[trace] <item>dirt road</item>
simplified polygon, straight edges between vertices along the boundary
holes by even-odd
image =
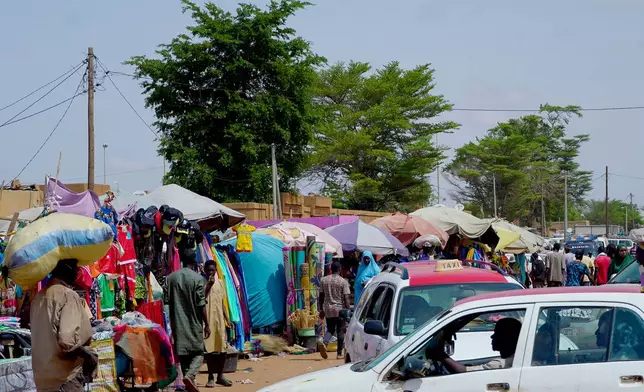
[[[202,392],[213,391],[213,392],[226,390],[237,392],[252,392],[285,379],[338,365],[344,361],[332,359],[324,360],[317,354],[310,354],[308,355],[290,355],[281,357],[275,356],[261,358],[261,361],[239,360],[238,369],[236,373],[227,374],[226,377],[234,383],[232,387],[228,388],[217,386],[213,389],[206,389],[204,386],[207,381],[207,374],[203,373],[198,376],[197,381]],[[242,384],[241,380],[251,380],[255,384]]]

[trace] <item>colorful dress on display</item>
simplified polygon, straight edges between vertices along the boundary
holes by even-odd
[[[245,223],[243,223],[232,228],[233,231],[237,233],[237,239],[236,252],[252,252],[252,240],[251,233],[257,229],[253,226],[249,225]]]

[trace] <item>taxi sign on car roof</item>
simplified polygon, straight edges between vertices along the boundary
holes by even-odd
[[[462,270],[463,268],[461,261],[457,260],[438,260],[436,265],[435,272],[441,272],[458,270]]]

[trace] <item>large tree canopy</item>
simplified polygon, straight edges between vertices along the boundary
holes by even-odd
[[[458,127],[454,122],[431,121],[451,107],[442,96],[431,94],[434,87],[433,71],[428,64],[404,71],[397,62],[393,62],[372,73],[369,64],[356,62],[346,64],[340,63],[321,71],[315,91],[315,103],[319,109],[320,120],[315,129],[309,174],[323,183],[323,193],[334,198],[335,204],[339,207],[374,210],[410,210],[426,204],[430,198],[431,190],[426,178],[443,158],[442,150],[433,143],[433,135]]]
[[[161,45],[156,58],[141,56],[133,57],[128,63],[134,65],[147,95],[146,104],[155,111],[157,119],[155,125],[160,131],[160,152],[171,165],[165,181],[179,184],[196,192],[223,201],[269,201],[271,193],[270,145],[277,145],[277,158],[282,189],[288,189],[304,168],[306,150],[310,143],[313,121],[311,86],[316,78],[315,69],[325,60],[312,52],[309,43],[295,35],[295,31],[285,26],[287,19],[309,3],[293,0],[271,1],[265,10],[249,4],[240,4],[235,14],[224,11],[211,2],[201,7],[184,0],[184,11],[191,14],[195,24],[187,28],[188,34],[180,34],[168,44]]]
[[[640,209],[635,203],[632,207],[629,203],[618,200],[610,200],[608,204],[608,223],[611,225],[619,225],[624,226],[627,218],[628,220],[628,228],[630,229],[641,226],[644,222]],[[605,224],[605,204],[604,200],[589,200],[583,211],[583,217],[591,222],[591,224]]]
[[[575,106],[559,107],[543,105],[538,115],[530,115],[500,123],[483,137],[456,150],[456,156],[447,168],[448,178],[460,190],[452,195],[484,216],[494,216],[494,184],[496,188],[498,216],[511,220],[518,220],[523,224],[533,224],[541,221],[541,196],[543,195],[547,221],[563,219],[564,172],[568,174],[569,200],[569,219],[577,219],[584,202],[583,197],[591,188],[590,173],[580,169],[577,159],[581,145],[589,139],[588,135],[566,136],[566,127],[572,117],[581,117],[580,108]]]

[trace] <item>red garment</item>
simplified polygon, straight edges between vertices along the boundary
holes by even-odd
[[[137,307],[137,311],[144,315],[147,319],[159,325],[163,328],[165,328],[165,324],[163,310],[163,306],[162,301],[155,301],[142,304]]]
[[[608,273],[609,275],[609,269],[611,262],[611,258],[605,255],[599,255],[595,260],[595,267],[597,271],[597,278],[596,282],[599,286],[599,284],[606,284],[609,278]]]
[[[105,274],[110,274],[115,275],[118,273],[117,262],[119,258],[119,253],[118,244],[112,243],[108,252],[103,258],[98,261],[98,272]]]
[[[130,226],[126,225],[122,225],[117,228],[118,234],[118,241],[123,249],[123,254],[118,258],[119,278],[119,285],[123,288],[127,288],[127,298],[134,298],[136,283],[136,276],[134,263],[136,262],[136,252],[134,247],[134,243]],[[127,283],[126,285],[125,278],[127,278]]]

